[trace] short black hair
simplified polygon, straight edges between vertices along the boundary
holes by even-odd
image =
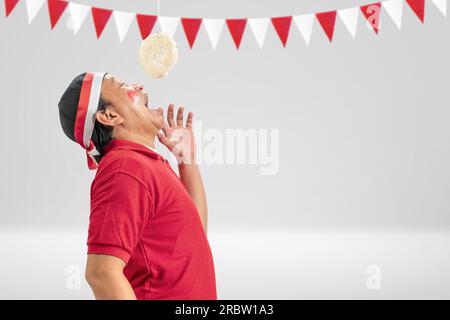
[[[113,131],[114,127],[105,125],[98,121],[94,121],[94,126],[93,133],[91,138],[97,150],[99,151],[100,155],[95,157],[98,163],[104,155],[103,149],[112,139]],[[111,104],[104,99],[104,98],[100,97],[97,111],[104,112],[106,109],[106,107]]]

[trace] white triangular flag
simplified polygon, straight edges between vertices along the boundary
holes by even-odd
[[[42,6],[46,0],[26,0],[26,4],[28,19],[28,23],[31,24],[31,23],[34,19],[40,10]]]
[[[385,1],[381,2],[383,7],[389,15],[399,29],[401,28],[402,20],[403,4],[403,0],[387,0],[389,1]]]
[[[338,14],[340,17],[342,21],[351,35],[353,39],[355,38],[357,26],[358,18],[358,16],[360,9],[359,7],[353,7],[355,8],[351,8],[338,10]]]
[[[179,17],[165,17],[159,16],[157,21],[158,21],[160,28],[162,31],[168,33],[172,38],[174,35],[176,30],[179,23]]]
[[[294,16],[294,21],[297,26],[298,29],[305,41],[307,45],[309,45],[311,37],[314,20],[314,15],[312,14],[306,14],[308,15],[304,15]]]
[[[113,13],[114,18],[119,38],[120,42],[122,42],[128,31],[133,20],[135,16],[136,15],[132,13],[119,11],[115,10]]]
[[[70,15],[66,21],[66,26],[68,29],[73,31],[74,27],[73,28],[73,23],[71,18]]]
[[[445,18],[447,15],[447,0],[432,0],[433,2],[439,10],[444,16]]]
[[[205,28],[211,43],[213,50],[215,50],[220,36],[224,25],[224,19],[203,19],[204,26]]]
[[[84,21],[91,9],[91,7],[89,6],[70,2],[68,5],[68,9],[70,14],[74,34],[76,34],[79,30]]]
[[[248,19],[248,22],[251,29],[258,44],[260,49],[262,49],[265,39],[268,25],[269,21],[269,18],[255,18],[253,19]]]

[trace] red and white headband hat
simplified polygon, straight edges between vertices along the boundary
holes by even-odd
[[[59,102],[60,118],[61,124],[66,135],[72,140],[76,142],[86,150],[88,166],[92,170],[97,169],[98,165],[95,156],[100,155],[91,138],[93,134],[95,121],[95,114],[98,109],[102,84],[106,72],[87,72],[75,78],[69,86]]]

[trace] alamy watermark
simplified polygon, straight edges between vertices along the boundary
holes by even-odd
[[[172,138],[177,143],[172,152],[179,163],[189,164],[195,161],[198,164],[235,165],[255,165],[260,166],[260,175],[273,175],[277,174],[279,170],[280,148],[280,130],[275,128],[270,129],[240,128],[231,128],[223,129],[211,128],[205,129],[201,121],[194,121],[192,128],[194,140],[189,133],[182,129],[173,131]],[[193,147],[196,151],[196,157],[192,160],[192,153]]]
[[[368,276],[366,280],[366,286],[368,290],[380,290],[381,288],[381,268],[377,265],[369,265],[366,270],[366,272]]]
[[[69,290],[79,290],[81,287],[81,270],[80,266],[76,265],[70,265],[66,267],[66,276],[67,274],[66,283],[66,288]]]

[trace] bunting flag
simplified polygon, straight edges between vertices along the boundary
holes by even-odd
[[[334,31],[336,16],[336,11],[328,11],[330,12],[325,12],[317,13],[316,16],[321,26],[328,38],[331,43],[332,41]]]
[[[174,37],[180,21],[189,47],[192,49],[202,26],[204,27],[212,48],[216,50],[225,22],[236,49],[239,49],[248,23],[259,48],[263,48],[267,34],[268,27],[270,22],[283,47],[286,47],[291,31],[292,20],[308,47],[310,43],[315,19],[319,23],[328,40],[332,43],[336,22],[337,15],[353,39],[355,39],[358,26],[359,12],[363,15],[367,26],[378,34],[380,26],[380,13],[382,8],[400,30],[402,26],[403,14],[403,8],[409,8],[423,24],[425,20],[425,0],[386,0],[360,6],[307,14],[272,17],[252,18],[221,18],[211,19],[207,18],[171,17],[119,11],[70,2],[73,0],[24,0],[25,4],[28,23],[31,24],[40,12],[45,2],[47,3],[51,29],[53,30],[66,10],[68,11],[67,27],[75,34],[80,30],[88,14],[91,13],[97,38],[100,38],[111,16],[113,16],[119,40],[121,43],[129,31],[132,22],[136,19],[141,39],[146,39],[153,31],[157,23],[160,30]],[[4,0],[6,17],[8,18],[15,9],[20,0]],[[433,2],[435,7],[446,17],[448,0],[427,0]],[[408,3],[405,7],[404,2]]]
[[[28,22],[30,25],[42,7],[44,3],[47,0],[26,0],[26,4],[28,20]]]
[[[224,21],[223,19],[204,19],[203,22],[206,31],[211,43],[213,50],[215,50],[217,46],[218,41],[223,29]]]
[[[255,18],[253,19],[249,19],[248,22],[254,36],[260,49],[263,47],[267,31],[269,20],[269,18]]]
[[[72,23],[73,31],[76,35],[89,13],[91,9],[89,6],[73,3],[69,3],[68,9]]]
[[[271,19],[273,25],[283,45],[283,47],[286,47],[286,45],[288,37],[292,19],[292,16],[287,16],[285,17],[275,17]]]
[[[65,10],[68,4],[68,2],[67,1],[59,0],[47,0],[50,19],[51,25],[51,29],[54,29],[55,26],[59,20],[61,16]]]
[[[313,14],[309,14],[307,15],[303,15],[295,16],[294,19],[295,24],[296,24],[299,31],[308,46],[310,43],[314,20],[314,16]]]
[[[111,10],[94,7],[93,6],[91,11],[94,23],[97,37],[97,40],[101,35],[112,13],[112,11]]]
[[[135,15],[132,13],[118,11],[114,11],[113,14],[113,19],[114,19],[119,38],[119,40],[121,43],[124,39],[134,19]],[[140,28],[141,32],[143,31]]]
[[[243,18],[245,19],[227,19],[226,22],[230,33],[232,37],[236,47],[236,49],[239,49],[240,45],[245,29],[247,21],[247,19]]]
[[[6,17],[8,17],[14,9],[16,6],[19,0],[5,0],[5,11]]]
[[[148,35],[152,32],[154,26],[157,19],[157,15],[152,15],[136,14],[136,17],[142,39],[146,39]]]
[[[181,18],[182,25],[187,39],[190,47],[192,49],[194,43],[200,27],[202,20],[201,18]]]
[[[158,19],[159,24],[162,31],[167,33],[168,34],[172,37],[173,37],[175,33],[179,23],[179,18],[177,17],[164,17],[160,16]]]
[[[374,3],[362,6],[360,8],[364,16],[371,27],[372,27],[376,34],[378,34],[379,28],[379,21],[381,6],[381,2],[376,2],[378,3]]]
[[[425,6],[424,1],[426,0],[406,0],[406,1],[410,7],[414,12],[422,23],[424,23],[424,12]]]
[[[338,14],[345,26],[348,31],[352,37],[354,39],[355,39],[358,20],[358,15],[359,11],[357,7],[353,8],[351,8],[338,10]]]
[[[445,18],[447,15],[447,0],[432,0],[435,5],[444,16]]]
[[[382,5],[385,10],[399,29],[401,28],[402,19],[403,11],[403,0],[387,0],[389,1],[384,1],[383,0]]]

